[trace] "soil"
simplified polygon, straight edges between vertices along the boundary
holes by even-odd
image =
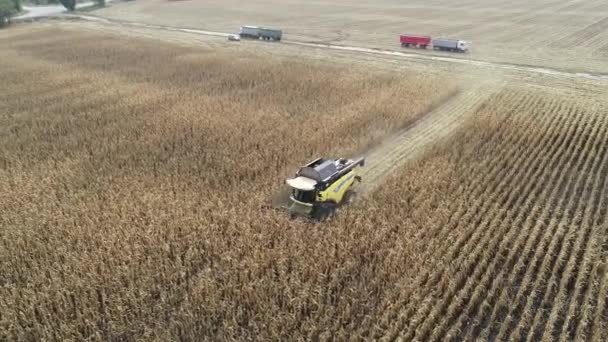
[[[530,1],[474,0],[470,1],[444,0],[431,1],[421,0],[404,1],[388,0],[369,1],[353,0],[334,1],[266,0],[244,2],[235,0],[221,0],[170,2],[163,0],[149,0],[114,4],[94,13],[101,16],[150,24],[183,27],[230,33],[237,32],[241,25],[259,25],[283,29],[285,40],[386,49],[429,55],[547,67],[577,72],[608,73],[608,20],[606,16],[608,3],[602,0],[583,1],[579,0],[544,0]],[[400,48],[398,36],[403,33],[427,35],[471,41],[472,51],[469,55]]]

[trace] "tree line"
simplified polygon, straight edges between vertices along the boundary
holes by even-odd
[[[10,18],[18,13],[22,11],[22,0],[0,0],[0,28],[5,26],[10,23]],[[74,11],[76,8],[77,0],[31,0],[31,3],[35,5],[44,5],[49,4],[60,3],[69,11]],[[100,6],[104,6],[107,0],[93,0],[93,2]]]
[[[21,7],[21,0],[0,0],[0,27],[6,26],[9,22],[9,18],[14,15],[20,12],[22,8]]]
[[[76,5],[77,1],[75,0],[57,0],[69,11],[73,11],[76,9]],[[105,6],[106,0],[93,0],[93,2],[100,6]]]

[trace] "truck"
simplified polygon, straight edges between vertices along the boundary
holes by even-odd
[[[400,42],[402,47],[417,47],[425,49],[430,45],[431,45],[432,40],[430,36],[411,35],[407,34],[402,34],[404,35],[400,35]]]
[[[432,40],[433,49],[435,50],[448,51],[465,53],[469,50],[469,46],[468,42],[462,40],[454,39],[439,38]]]
[[[278,29],[266,28],[261,28],[260,31],[260,36],[263,40],[267,40],[280,41],[282,37],[282,31]]]
[[[245,38],[258,39],[260,38],[260,34],[261,28],[257,26],[243,26],[240,28],[239,35],[241,38]]]
[[[241,38],[260,39],[267,40],[280,41],[282,37],[282,31],[278,29],[267,28],[256,26],[242,26],[239,31],[239,35]]]

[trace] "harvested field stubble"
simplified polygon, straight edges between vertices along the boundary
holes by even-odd
[[[217,0],[170,2],[163,0],[150,0],[96,10],[95,15],[124,21],[225,32],[232,32],[245,23],[267,24],[284,30],[284,41],[314,42],[337,45],[399,50],[398,35],[405,33],[462,39],[471,42],[472,50],[470,54],[448,54],[431,50],[404,50],[409,52],[437,54],[466,59],[470,58],[493,62],[532,65],[581,72],[608,73],[608,20],[607,16],[608,4],[605,0],[535,0],[471,0],[466,2],[455,0],[430,1],[426,0],[377,0],[372,2],[359,0],[319,0],[313,1],[291,0],[260,0],[249,2],[238,0]]]

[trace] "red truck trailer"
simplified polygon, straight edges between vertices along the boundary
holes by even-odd
[[[432,40],[430,36],[423,36],[411,35],[403,34],[405,35],[400,35],[400,42],[402,47],[417,47],[425,49],[430,45]]]

